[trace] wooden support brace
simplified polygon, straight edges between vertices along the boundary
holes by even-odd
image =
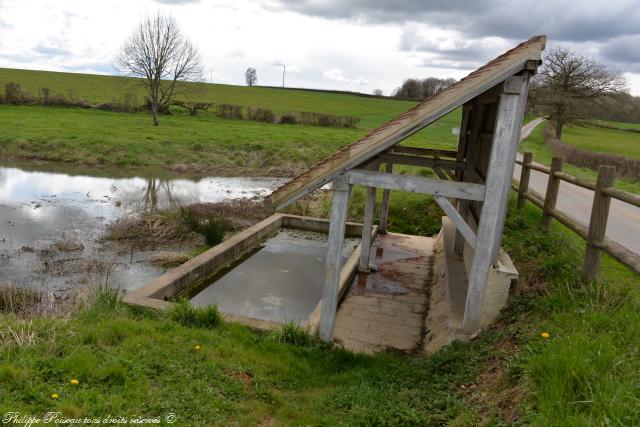
[[[342,261],[342,250],[345,232],[346,220],[350,194],[350,186],[346,175],[341,175],[333,179],[332,194],[332,207],[328,239],[328,245],[325,268],[325,279],[323,288],[321,312],[319,326],[319,334],[321,339],[328,342],[333,341],[333,332],[337,309],[337,303],[338,291]]]
[[[476,235],[464,219],[448,199],[440,196],[434,196],[434,198],[438,204],[449,218],[453,221],[457,229],[471,247],[474,248],[476,247]]]
[[[371,233],[373,226],[373,219],[375,210],[376,188],[374,187],[367,187],[366,190],[364,212],[364,218],[362,230],[360,259],[359,264],[359,271],[363,273],[370,273],[369,261],[371,244],[372,244],[371,237]]]
[[[390,197],[390,189],[384,189],[383,192],[381,205],[380,209],[380,213],[379,232],[383,234],[387,232],[388,222],[389,209]],[[386,162],[386,173],[392,173],[393,169],[393,162]]]
[[[468,334],[474,333],[479,329],[484,306],[484,298],[489,270],[498,254],[505,217],[508,198],[517,151],[521,124],[523,119],[529,75],[509,77],[504,83],[498,107],[493,141],[485,184],[486,188],[485,196],[479,221],[476,239],[476,247],[468,276],[469,281],[462,329]]]
[[[349,184],[355,184],[386,189],[434,195],[479,201],[484,199],[485,185],[463,182],[445,181],[441,180],[407,175],[361,170],[352,170],[348,172]]]

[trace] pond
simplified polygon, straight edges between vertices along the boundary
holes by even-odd
[[[285,181],[280,178],[201,177],[197,178],[142,176],[120,177],[103,172],[104,176],[66,171],[28,170],[22,167],[0,166],[0,283],[45,288],[55,292],[62,292],[98,275],[108,275],[102,279],[110,285],[128,289],[135,289],[165,271],[144,261],[149,255],[142,252],[126,254],[106,250],[100,242],[108,224],[124,215],[137,211],[152,211],[200,202],[221,202],[241,198],[262,198]]]
[[[216,304],[226,313],[257,319],[265,320],[281,323],[285,322],[304,323],[321,299],[325,273],[325,259],[327,248],[327,233],[289,229],[282,229],[273,236],[265,240],[257,249],[247,256],[237,260],[232,266],[212,280],[209,285],[194,295],[191,299],[192,305],[202,307]],[[359,244],[360,238],[346,237],[343,248],[343,264]]]

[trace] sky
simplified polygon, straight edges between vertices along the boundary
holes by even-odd
[[[408,77],[461,77],[518,43],[540,33],[548,36],[547,49],[562,46],[591,57],[624,74],[631,94],[640,95],[640,0],[578,1],[543,0],[473,0],[215,0],[0,0],[0,67],[109,74],[120,74],[113,67],[114,59],[123,43],[143,17],[159,12],[173,15],[186,35],[201,51],[205,82],[244,84],[244,71],[249,67],[257,68],[258,85],[282,85],[283,63],[286,67],[285,86],[303,87],[371,92],[380,88],[387,96]]]

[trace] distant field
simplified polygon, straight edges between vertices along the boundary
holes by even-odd
[[[414,102],[383,98],[382,99],[317,91],[224,85],[220,84],[192,83],[189,87],[189,92],[178,97],[204,102],[237,104],[245,106],[257,106],[271,109],[278,113],[302,111],[313,111],[355,116],[362,119],[359,125],[365,127],[373,127],[411,107]],[[126,93],[135,93],[140,104],[144,103],[145,93],[136,79],[122,77],[56,72],[9,69],[0,69],[0,92],[4,92],[4,85],[8,82],[18,82],[33,95],[37,94],[41,88],[49,88],[53,93],[85,100],[92,103],[119,102]]]
[[[609,126],[621,129],[635,129],[640,130],[640,123],[633,123],[619,122],[600,120],[595,120],[594,123],[606,126]]]
[[[593,127],[567,127],[563,132],[562,141],[581,149],[625,156],[635,158],[640,158],[640,134],[616,130]],[[615,127],[632,126],[626,123],[609,122],[606,124]]]
[[[159,128],[151,126],[150,116],[144,113],[132,114],[59,107],[17,106],[0,105],[0,156],[5,160],[46,160],[86,165],[165,168],[225,174],[289,175],[299,172],[340,148],[366,134],[367,130],[381,124],[413,106],[413,102],[312,91],[202,84],[199,100],[259,106],[279,112],[296,111],[314,111],[360,117],[361,121],[356,129],[270,124],[244,120],[220,119],[212,111],[193,117],[177,110],[175,115],[161,116]],[[0,69],[0,91],[7,81],[17,82],[36,94],[39,87],[47,87],[55,92],[84,99],[93,103],[117,101],[128,90],[139,90],[131,78],[4,69]],[[404,143],[420,147],[455,148],[456,138],[451,129],[460,125],[460,113],[457,109]]]
[[[534,161],[549,166],[553,155],[550,149],[545,142],[544,135],[544,123],[535,128],[528,138],[521,142],[519,149],[520,152],[532,152],[534,156]],[[563,170],[569,174],[595,182],[597,177],[597,172],[591,169],[587,168],[578,167],[565,162]],[[615,186],[619,188],[633,193],[640,194],[640,183],[620,179],[616,179]]]

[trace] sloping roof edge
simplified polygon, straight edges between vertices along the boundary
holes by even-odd
[[[546,36],[535,36],[494,59],[435,96],[426,99],[399,116],[371,131],[367,135],[348,145],[304,172],[274,191],[267,199],[278,208],[284,207],[329,182],[345,171],[359,165],[393,146],[472,99],[524,69],[529,60],[539,61],[546,42]]]

